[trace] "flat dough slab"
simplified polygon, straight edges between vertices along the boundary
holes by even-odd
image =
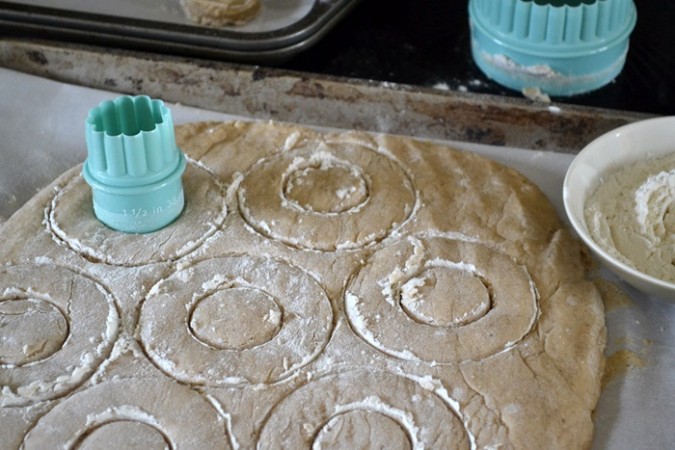
[[[592,413],[598,401],[606,335],[602,302],[592,283],[586,280],[585,251],[566,229],[541,191],[518,173],[484,157],[405,137],[349,132],[322,133],[294,125],[236,122],[188,124],[177,128],[177,141],[192,163],[184,178],[188,208],[174,224],[149,235],[126,235],[104,228],[95,219],[77,166],[32,199],[0,228],[0,323],[9,334],[0,346],[0,441],[9,448],[38,448],[47,442],[95,449],[106,443],[147,448],[433,448],[456,449],[491,448],[589,448],[593,432]],[[30,373],[29,388],[20,383]]]

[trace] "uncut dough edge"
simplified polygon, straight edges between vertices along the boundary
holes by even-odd
[[[456,232],[474,236],[514,258],[528,269],[540,293],[540,317],[534,329],[514,348],[477,362],[467,361],[455,366],[448,377],[459,377],[456,384],[470,386],[501,419],[506,428],[510,445],[517,448],[589,448],[593,436],[591,414],[599,398],[605,340],[604,311],[597,291],[586,281],[582,247],[561,224],[554,209],[540,191],[510,169],[476,155],[455,152],[445,147],[401,137],[352,133],[326,133],[326,139],[359,142],[387,150],[412,174],[416,189],[421,197],[419,211],[398,231],[403,236],[439,231],[443,233]],[[126,313],[150,286],[172,272],[172,264],[164,263],[136,268],[115,267],[89,262],[54,242],[42,223],[43,210],[52,198],[55,186],[63,185],[78,169],[73,169],[39,193],[0,228],[0,236],[23,236],[27,239],[4,239],[0,246],[0,263],[32,262],[40,258],[76,267],[97,278],[105,278],[121,304],[123,329],[132,333],[137,319],[134,313]],[[262,157],[275,154],[294,140],[316,138],[319,133],[293,125],[252,123],[198,123],[177,127],[177,142],[188,155],[204,164],[227,185],[234,181],[236,168],[247,168]],[[330,255],[286,248],[275,243],[259,251],[309,267],[330,260]],[[359,267],[358,260],[373,255],[373,247],[351,252],[337,252],[344,260],[339,273],[350,273]],[[447,174],[455,171],[458,178],[472,178],[472,192],[464,192],[465,197],[453,195]],[[216,243],[182,259],[198,259],[228,252],[228,242]],[[491,441],[480,433],[481,417],[469,417],[466,422],[476,435],[477,444]],[[340,303],[341,282],[331,281],[326,289],[332,301]],[[18,431],[1,427],[0,438],[15,443]],[[499,180],[487,193],[482,189],[491,178]],[[390,359],[383,364],[390,369],[397,366],[399,362]],[[229,215],[240,215],[234,206],[228,201]],[[525,398],[532,403],[515,408]],[[124,283],[131,276],[135,277],[133,283]],[[489,209],[487,214],[481,213],[481,207]],[[514,376],[503,377],[504,370]],[[460,400],[461,409],[469,406]],[[0,424],[5,422],[0,409]]]

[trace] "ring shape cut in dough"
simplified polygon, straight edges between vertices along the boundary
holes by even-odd
[[[126,380],[105,382],[75,394],[60,403],[38,421],[25,437],[22,448],[26,450],[47,448],[106,449],[119,448],[144,450],[157,448],[182,449],[198,448],[223,450],[231,448],[222,418],[208,401],[189,388],[170,381],[154,380]]]
[[[183,185],[186,204],[181,216],[172,224],[160,230],[146,234],[132,234],[115,231],[102,225],[95,216],[92,208],[91,189],[80,176],[73,178],[53,199],[49,217],[49,223],[52,233],[74,251],[91,260],[117,266],[139,266],[178,259],[197,249],[205,240],[219,229],[225,220],[226,211],[224,186],[206,170],[193,163],[189,163],[183,178]],[[127,212],[136,215],[152,214],[152,212],[140,209]]]
[[[3,332],[3,338],[0,342],[0,365],[21,366],[48,358],[62,347],[69,334],[69,322],[64,311],[48,300],[34,296],[17,295],[0,301],[0,328]]]
[[[532,330],[538,316],[538,298],[527,270],[509,257],[478,243],[440,237],[420,238],[411,237],[379,250],[353,278],[348,286],[345,297],[347,314],[351,325],[355,332],[374,347],[387,354],[401,359],[441,364],[483,359],[515,345]]]
[[[324,377],[311,382],[295,391],[276,405],[262,429],[257,448],[261,450],[268,449],[336,449],[340,448],[359,449],[381,448],[394,449],[470,449],[471,439],[467,430],[456,414],[440,397],[411,380],[402,376],[381,372],[354,371]]]
[[[94,429],[85,437],[81,441],[77,448],[79,450],[102,450],[112,448],[119,448],[143,450],[164,450],[172,448],[170,438],[164,435],[161,430],[150,424],[125,419],[108,422],[101,425]]]
[[[111,294],[96,281],[63,267],[52,265],[20,265],[0,268],[0,387],[0,406],[20,406],[63,396],[84,382],[108,355],[117,336],[119,324],[119,315]]]
[[[301,270],[280,261],[243,256],[233,256],[206,260],[177,272],[154,287],[142,305],[139,328],[141,341],[149,356],[164,372],[182,382],[212,386],[274,383],[287,377],[316,358],[326,345],[333,328],[333,311],[326,293],[313,278]]]
[[[240,212],[249,225],[262,235],[294,247],[324,251],[357,249],[381,240],[407,220],[412,213],[416,200],[416,195],[410,178],[398,163],[384,154],[353,142],[329,142],[313,141],[303,147],[264,159],[252,167],[243,180],[238,191]]]
[[[364,409],[355,409],[334,416],[322,427],[313,443],[312,448],[325,450],[351,448],[355,449],[386,448],[390,450],[412,450],[412,443],[405,427],[394,419],[383,413]]]

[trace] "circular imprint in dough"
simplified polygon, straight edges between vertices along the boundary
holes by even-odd
[[[327,214],[334,214],[347,212],[351,210],[355,210],[366,202],[369,195],[367,181],[362,171],[356,166],[350,166],[341,161],[334,161],[330,167],[312,166],[296,169],[287,176],[283,185],[283,192],[285,199],[292,203],[298,210]]]
[[[403,310],[415,321],[434,326],[451,326],[466,325],[479,319],[487,313],[491,306],[490,295],[488,288],[484,281],[474,273],[469,273],[459,268],[430,266],[422,271],[419,275],[406,281],[400,288],[400,299]]]
[[[382,239],[408,219],[413,211],[416,197],[410,178],[396,161],[367,147],[352,142],[314,142],[309,146],[278,154],[260,161],[252,167],[242,182],[238,192],[240,212],[249,225],[261,234],[295,247],[325,251],[359,248]]]
[[[158,367],[181,382],[216,386],[270,383],[286,378],[316,358],[326,345],[333,328],[333,313],[328,297],[316,281],[303,271],[276,260],[241,256],[232,256],[206,260],[175,273],[155,286],[142,305],[139,325],[141,341],[147,353]]]
[[[74,251],[90,260],[118,266],[139,266],[159,262],[175,260],[196,250],[202,243],[222,226],[226,215],[226,195],[224,186],[206,170],[192,162],[188,164],[183,179],[185,207],[181,215],[174,223],[160,230],[145,234],[134,234],[119,232],[108,228],[96,219],[92,207],[91,190],[81,176],[74,177],[54,198],[49,213],[49,226],[52,233]],[[132,209],[127,212],[133,215],[148,215],[154,212],[141,209]]]
[[[437,237],[420,239],[410,238],[379,250],[351,280],[345,295],[346,309],[351,326],[365,341],[386,354],[406,360],[447,363],[482,359],[515,345],[532,330],[538,316],[538,298],[528,271],[510,257],[478,243]]]
[[[231,288],[220,290],[198,301],[190,314],[190,329],[193,335],[207,345],[217,349],[243,350],[261,345],[271,340],[280,331],[282,320],[282,310],[275,299],[263,291],[251,288]]]
[[[0,300],[0,327],[3,337],[0,341],[0,364],[18,366],[45,359],[59,350],[62,346],[69,334],[68,320],[63,312],[55,305],[46,300],[28,297],[18,297]]]
[[[335,416],[320,430],[314,442],[312,447],[324,450],[336,450],[349,448],[356,449],[386,448],[390,450],[412,450],[411,441],[404,427],[394,419],[380,412],[364,410],[353,410]]]
[[[0,341],[0,385],[4,386],[0,394],[0,406],[17,406],[60,397],[74,389],[87,379],[110,352],[118,331],[119,317],[112,295],[100,284],[85,276],[63,267],[52,265],[21,265],[0,268],[0,326],[2,337]]]
[[[379,372],[354,371],[320,378],[296,390],[274,407],[260,434],[257,449],[282,449],[379,448],[414,449],[434,448],[451,449],[469,449],[471,445],[468,432],[455,413],[440,397],[411,380],[401,376]]]
[[[163,450],[172,448],[169,439],[158,429],[152,425],[145,423],[126,420],[118,420],[100,425],[83,438],[77,448],[79,450],[103,450],[113,448],[123,448],[129,450]]]
[[[83,449],[116,448],[147,449],[162,448],[179,449],[188,448],[231,449],[223,421],[210,403],[188,387],[171,382],[154,379],[148,380],[114,381],[102,383],[73,395],[60,403],[38,421],[25,437],[22,448],[26,450],[48,448],[74,448]]]

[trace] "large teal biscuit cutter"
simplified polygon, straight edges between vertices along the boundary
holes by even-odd
[[[633,0],[472,0],[469,4],[472,56],[479,68],[490,78],[502,85],[518,91],[530,88],[538,88],[544,93],[555,96],[569,96],[595,90],[611,82],[623,70],[629,47],[629,36],[636,24],[637,14]]]

